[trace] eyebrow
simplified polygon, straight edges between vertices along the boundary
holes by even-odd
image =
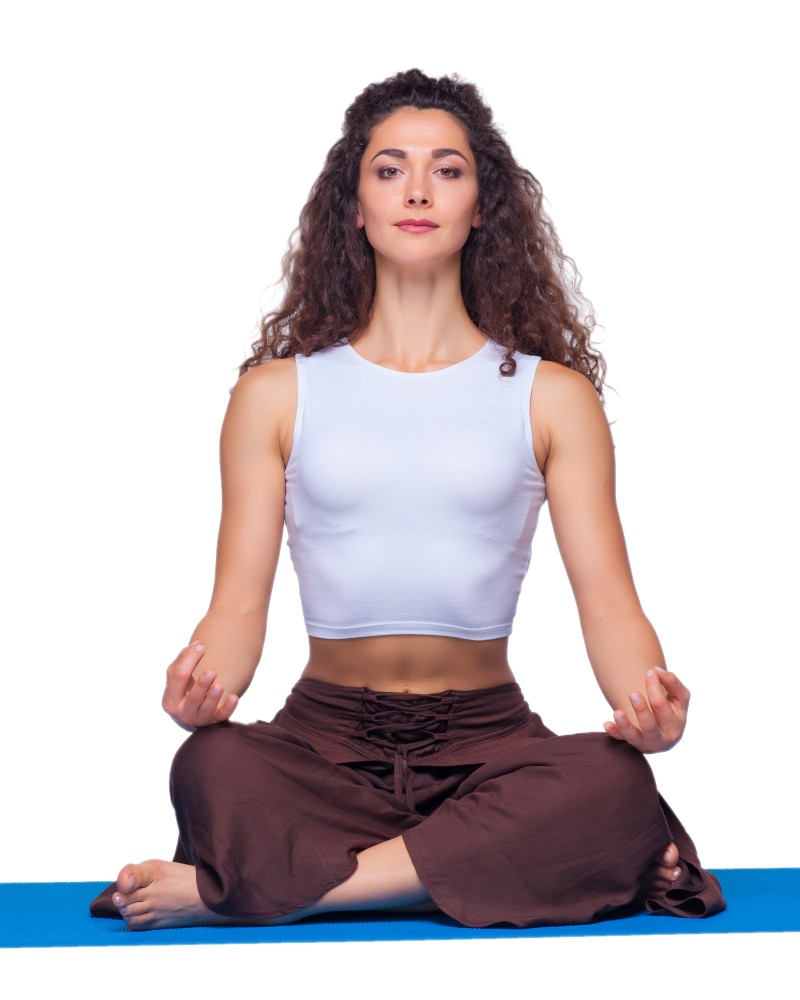
[[[455,149],[451,148],[436,148],[431,151],[431,155],[432,159],[438,159],[443,157],[455,155],[461,157],[465,162],[470,163],[462,153]],[[379,156],[384,154],[400,158],[407,158],[407,154],[404,150],[396,148],[388,148],[380,151],[371,158],[370,163]]]

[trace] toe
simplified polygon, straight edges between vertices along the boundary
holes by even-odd
[[[664,853],[659,860],[661,867],[672,869],[678,861],[679,856],[677,848],[673,841],[671,842],[666,849]]]
[[[120,871],[117,878],[117,888],[120,893],[127,893],[133,890],[139,884],[137,881],[137,870],[138,866],[131,864],[126,864]]]
[[[679,854],[676,846],[673,841],[667,847],[663,853],[656,859],[651,870],[650,886],[652,890],[665,890],[671,887],[680,871],[677,865]]]
[[[679,867],[673,868],[663,867],[659,867],[654,880],[660,882],[666,887],[670,887],[680,874],[681,869]]]
[[[150,908],[146,903],[140,902],[136,902],[128,905],[124,908],[123,918],[128,926],[135,925],[140,926],[144,924],[150,915]]]
[[[127,864],[121,870],[117,879],[117,888],[120,893],[127,894],[144,887],[154,881],[158,874],[154,867],[153,862],[144,862],[140,864]]]

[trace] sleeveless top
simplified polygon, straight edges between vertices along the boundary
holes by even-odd
[[[431,634],[483,640],[510,635],[522,584],[530,562],[532,540],[546,492],[533,450],[530,416],[531,389],[540,357],[516,353],[517,370],[511,379],[498,373],[504,348],[490,337],[479,351],[460,363],[435,371],[419,373],[397,372],[364,359],[345,338],[317,352],[296,355],[298,397],[291,452],[285,475],[285,519],[288,547],[297,576],[307,635],[336,639],[391,634]]]

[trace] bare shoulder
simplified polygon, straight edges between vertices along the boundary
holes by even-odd
[[[283,359],[273,358],[252,368],[239,377],[233,388],[232,395],[242,395],[268,397],[284,392],[294,384],[296,379],[296,361],[294,357]]]
[[[564,365],[548,360],[541,360],[537,367],[534,390],[531,395],[531,421],[534,438],[534,447],[543,469],[554,452],[568,442],[574,442],[578,439],[597,441],[610,435],[608,423],[603,406],[593,385],[585,375]]]
[[[580,372],[559,363],[543,359],[538,364],[535,378],[537,387],[536,395],[541,397],[545,403],[558,406],[580,405],[581,403],[594,402],[601,406],[596,390],[588,378]]]
[[[233,425],[243,424],[269,437],[271,443],[284,457],[288,456],[287,441],[290,448],[297,400],[297,386],[296,361],[294,357],[284,359],[274,358],[249,370],[239,377],[232,389],[226,422]]]

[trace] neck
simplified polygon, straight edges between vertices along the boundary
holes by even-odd
[[[462,298],[460,284],[460,261],[457,257],[444,262],[434,270],[427,262],[424,270],[406,266],[400,268],[376,254],[376,292],[367,326],[351,339],[361,341],[375,359],[395,362],[399,367],[408,370],[422,369],[426,363],[441,361],[459,361],[481,347],[486,338],[470,319]]]

